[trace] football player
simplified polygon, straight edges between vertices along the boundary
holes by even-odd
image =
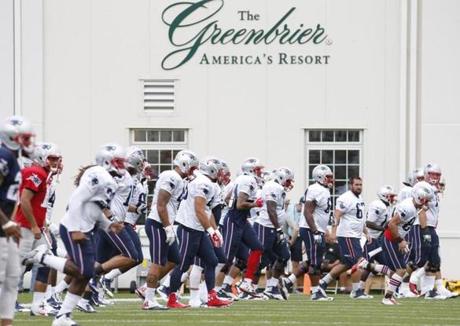
[[[258,239],[252,226],[248,221],[250,217],[250,210],[255,207],[259,208],[263,206],[263,199],[256,197],[258,189],[257,178],[260,178],[263,167],[259,160],[255,158],[249,158],[244,161],[241,167],[242,174],[235,179],[231,197],[229,201],[229,209],[225,217],[223,226],[224,242],[224,251],[227,261],[227,265],[231,266],[235,257],[237,258],[237,264],[240,270],[246,269],[243,281],[239,285],[240,290],[252,296],[258,296],[255,292],[252,282],[259,265],[263,250],[262,245]],[[223,287],[233,283],[232,276],[227,275]],[[247,248],[251,250],[248,258],[247,255]]]
[[[218,195],[216,187],[212,184],[217,181],[220,163],[214,159],[209,159],[200,162],[199,167],[199,173],[196,173],[196,177],[188,184],[187,191],[181,204],[178,211],[176,221],[179,225],[177,231],[180,244],[180,252],[181,260],[178,266],[172,271],[170,283],[171,291],[169,296],[167,305],[171,308],[185,308],[189,306],[178,302],[176,292],[181,284],[181,277],[183,273],[187,271],[192,263],[195,256],[200,257],[205,265],[204,271],[206,284],[208,291],[208,295],[207,306],[226,306],[230,304],[230,301],[219,299],[215,290],[215,271],[218,261],[213,247],[220,247],[223,243],[223,239],[221,234],[217,229],[211,210],[214,201],[218,200]]]
[[[23,118],[18,116],[13,116],[4,120],[0,126],[0,137],[1,141],[0,152],[0,255],[0,317],[2,325],[12,325],[15,311],[15,304],[18,292],[17,287],[20,276],[20,263],[18,247],[18,242],[21,237],[21,231],[19,226],[12,220],[15,213],[15,208],[18,201],[18,191],[21,180],[21,175],[18,160],[22,150],[30,149],[33,145],[33,130],[31,124]]]
[[[81,171],[76,180],[77,187],[71,195],[66,213],[61,221],[60,234],[66,249],[68,258],[62,258],[49,254],[47,245],[41,245],[31,252],[26,259],[25,263],[38,263],[50,267],[67,274],[71,277],[70,285],[62,305],[53,322],[52,326],[65,326],[78,325],[71,318],[71,313],[80,300],[90,279],[95,274],[95,252],[93,244],[93,230],[96,225],[105,230],[111,229],[114,233],[122,231],[122,225],[106,218],[102,213],[102,209],[113,199],[117,186],[111,175],[103,168],[99,166],[93,166]]]
[[[197,157],[193,152],[186,150],[181,150],[176,156],[173,162],[174,170],[165,171],[160,174],[155,186],[153,198],[150,212],[146,220],[145,228],[150,244],[149,248],[152,263],[148,272],[147,279],[147,288],[145,292],[145,298],[142,309],[147,310],[161,310],[166,308],[155,300],[155,294],[159,279],[171,271],[180,261],[178,244],[173,226],[177,213],[178,208],[181,200],[187,196],[184,179],[193,175],[193,171],[198,168],[199,161]]]
[[[327,301],[332,300],[321,292],[317,290],[318,283],[321,272],[321,265],[325,249],[326,241],[329,241],[330,235],[327,228],[332,212],[332,199],[330,193],[330,189],[333,184],[333,174],[329,167],[325,165],[317,165],[312,172],[312,178],[316,181],[306,189],[305,194],[304,218],[299,221],[300,232],[300,236],[304,243],[308,257],[308,261],[303,264],[297,273],[282,279],[285,287],[290,288],[296,281],[298,276],[308,273],[311,279],[313,287],[312,295],[311,299],[315,301]]]
[[[39,143],[33,157],[34,164],[21,170],[22,181],[19,190],[20,201],[16,216],[16,222],[20,225],[22,238],[19,244],[20,257],[24,257],[34,249],[41,245],[49,246],[51,250],[51,243],[48,231],[46,227],[47,206],[52,197],[46,198],[51,192],[48,188],[52,170],[58,170],[61,159],[60,152],[56,145],[51,143]],[[34,287],[31,311],[31,316],[42,315],[54,315],[58,312],[45,301],[45,297],[49,274],[50,269],[46,267],[39,267],[37,273]],[[25,272],[26,266],[22,266],[21,275]]]

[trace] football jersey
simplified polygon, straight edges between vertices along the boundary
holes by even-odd
[[[313,218],[317,229],[321,232],[326,233],[329,222],[332,212],[332,200],[329,189],[318,183],[314,183],[308,187],[305,193],[305,200],[306,202],[310,201],[315,202],[316,206],[313,212]],[[299,223],[299,227],[304,228],[309,228],[308,224],[305,217],[301,218]]]
[[[382,200],[378,199],[370,203],[368,209],[366,217],[366,221],[372,222],[378,225],[383,227],[389,219],[390,207],[386,205]],[[377,230],[372,229],[368,227],[368,233],[371,238],[375,239],[379,238],[383,231]]]
[[[152,219],[160,223],[162,223],[157,210],[158,195],[160,190],[163,190],[167,192],[171,195],[169,202],[167,204],[167,210],[169,218],[169,223],[172,224],[174,223],[179,206],[180,202],[186,194],[187,189],[183,180],[181,176],[174,170],[169,170],[163,172],[160,174],[155,186],[154,193],[151,205],[151,209],[148,218]]]
[[[45,225],[46,213],[46,208],[42,206],[44,200],[47,193],[47,180],[48,172],[43,167],[35,165],[21,170],[21,175],[22,181],[19,188],[19,195],[20,197],[25,189],[31,190],[34,194],[31,200],[31,204],[33,213],[37,226],[41,228]],[[31,225],[25,216],[21,205],[19,204],[16,216],[16,222],[22,227],[27,228],[31,228]]]
[[[3,181],[0,185],[0,207],[5,214],[8,218],[12,218],[11,215],[18,200],[18,195],[19,185],[21,182],[21,175],[19,165],[17,159],[11,150],[5,147],[0,146],[0,173],[3,177]],[[4,238],[4,232],[2,228],[0,228],[0,236]]]
[[[133,187],[132,188],[133,183],[133,179],[130,174],[126,170],[120,175],[122,176],[117,176],[113,177],[118,187],[114,197],[110,203],[110,210],[114,216],[118,218],[119,221],[124,221],[132,193]]]
[[[224,186],[224,187],[221,193],[225,204],[225,198],[233,191],[234,183],[233,181]],[[223,218],[227,215],[229,208],[230,205],[232,201],[230,198],[229,203],[229,204],[224,207],[222,211],[221,216],[222,216],[219,222],[219,225],[223,225],[224,223],[225,218]]]
[[[276,203],[276,212],[279,226],[282,226],[285,222],[286,218],[284,208],[284,204],[286,193],[283,186],[276,182],[271,180],[264,185],[261,193],[261,197],[264,201],[264,204],[261,209],[259,214],[258,223],[264,226],[273,228],[274,226],[270,219],[268,212],[267,206],[267,202],[271,201]]]
[[[412,197],[412,191],[413,187],[405,185],[404,186],[400,191],[397,198],[399,203],[400,202],[401,202],[407,198]]]
[[[226,215],[231,215],[233,220],[244,224],[246,220],[251,217],[251,209],[236,209],[237,201],[240,191],[248,196],[248,201],[253,202],[256,200],[259,188],[255,177],[251,175],[246,174],[242,174],[235,179],[231,197],[229,204],[229,209]]]
[[[413,198],[408,198],[403,201],[397,204],[394,209],[392,215],[399,214],[401,222],[398,226],[398,231],[400,238],[404,238],[414,223],[418,215],[417,210],[413,202]],[[388,240],[393,241],[390,230],[388,228],[385,232],[385,235]]]
[[[54,175],[50,177],[49,178],[47,182],[47,191],[44,199],[41,205],[46,209],[46,223],[47,225],[51,223],[53,210],[56,198],[56,189],[57,185],[56,176]]]
[[[147,190],[143,184],[141,183],[139,179],[135,178],[133,178],[132,192],[129,204],[131,206],[138,207],[142,205],[146,204],[146,198]],[[125,222],[126,222],[132,225],[136,225],[139,215],[137,212],[127,212],[126,215]]]
[[[200,231],[204,231],[204,229],[196,215],[195,206],[195,198],[200,197],[206,199],[205,212],[210,219],[211,215],[211,208],[218,199],[219,195],[212,181],[207,176],[200,174],[198,174],[192,181],[188,183],[187,190],[187,194],[181,202],[180,206],[177,213],[176,221],[181,224],[192,229]]]
[[[365,204],[363,200],[361,195],[357,196],[351,191],[349,190],[337,198],[336,209],[344,214],[341,216],[339,224],[337,228],[337,236],[343,237],[354,238],[361,238],[363,234],[364,220],[364,208]]]
[[[78,231],[85,232],[89,232],[94,229],[97,222],[102,229],[108,229],[111,223],[103,214],[101,209],[96,202],[108,202],[115,195],[117,184],[109,173],[103,168],[99,166],[93,166],[85,171],[80,179],[79,185],[72,193],[64,216],[60,223],[65,226],[69,232]]]
[[[437,227],[438,222],[439,210],[439,197],[438,192],[436,187],[432,186],[434,195],[434,198],[430,200],[427,204],[428,209],[426,212],[427,226],[433,227]],[[417,214],[417,217],[415,221],[414,220],[414,225],[419,225],[420,223],[419,219]]]

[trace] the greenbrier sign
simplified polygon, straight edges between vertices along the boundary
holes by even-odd
[[[172,70],[182,66],[194,57],[202,45],[213,46],[228,46],[263,45],[265,50],[267,45],[273,44],[286,45],[302,45],[307,44],[318,45],[324,43],[330,46],[331,42],[327,37],[326,30],[319,24],[313,27],[305,27],[303,23],[294,28],[289,25],[289,19],[295,12],[296,8],[292,7],[270,26],[265,29],[243,28],[234,28],[224,29],[219,26],[218,13],[224,8],[224,0],[202,0],[197,2],[177,2],[167,7],[162,14],[162,20],[168,27],[168,38],[174,49],[164,57],[161,64],[163,69]],[[199,63],[205,65],[241,65],[282,64],[329,64],[330,55],[293,55],[283,52],[272,54],[266,53],[251,55],[220,55],[200,54]],[[236,13],[240,21],[248,24],[260,20],[260,15],[247,10],[241,10]]]

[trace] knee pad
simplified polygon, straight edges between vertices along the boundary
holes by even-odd
[[[246,269],[247,264],[246,261],[241,259],[237,258],[235,263],[235,267],[236,267],[242,271],[242,270]]]
[[[37,269],[36,280],[43,283],[47,284],[48,280],[48,276],[50,271],[49,267],[41,267]]]

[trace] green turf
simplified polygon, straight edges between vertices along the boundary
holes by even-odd
[[[443,301],[429,301],[422,299],[400,299],[400,306],[385,306],[380,303],[382,297],[378,296],[371,300],[351,300],[347,295],[336,295],[334,302],[311,302],[308,297],[301,295],[291,295],[289,302],[271,301],[251,301],[237,302],[228,308],[212,309],[195,309],[171,310],[163,312],[153,311],[142,311],[140,307],[141,301],[125,302],[119,302],[112,306],[98,309],[98,313],[92,314],[74,313],[74,319],[82,325],[109,325],[113,326],[130,325],[257,325],[355,325],[378,326],[409,325],[419,326],[426,325],[460,325],[460,299],[451,299]],[[28,313],[18,313],[16,317],[15,325],[51,325],[51,318],[45,317],[30,317]],[[122,294],[117,298],[135,298],[130,294]],[[21,295],[22,302],[27,302],[30,296]]]

